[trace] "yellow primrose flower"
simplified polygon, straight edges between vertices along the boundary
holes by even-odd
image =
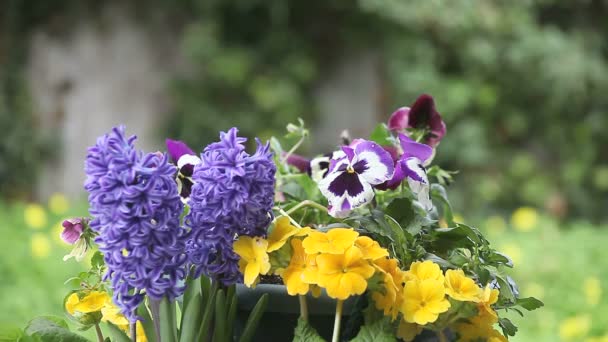
[[[48,237],[41,233],[37,233],[32,236],[31,241],[31,250],[32,256],[36,258],[41,259],[45,258],[49,256],[51,251],[51,244]]]
[[[307,267],[308,263],[307,257],[302,246],[302,241],[298,239],[291,239],[291,245],[293,249],[293,254],[288,267],[284,271],[282,275],[285,285],[286,285],[288,294],[293,296],[306,294],[309,290],[310,284],[303,281],[303,274]]]
[[[514,228],[519,231],[523,232],[527,232],[532,230],[536,227],[538,219],[538,213],[536,209],[529,207],[522,207],[515,210],[512,215],[511,219],[511,223]]]
[[[316,257],[319,274],[319,285],[325,288],[330,297],[343,300],[352,295],[359,295],[366,291],[367,285],[367,281],[375,272],[374,267],[370,265],[368,261],[363,258],[363,254],[358,248],[353,246],[345,251],[343,254],[322,254]]]
[[[266,251],[269,242],[259,237],[240,236],[234,243],[233,246],[235,253],[240,256],[239,264],[239,268],[244,277],[244,284],[249,287],[253,286],[260,274],[264,275],[267,274],[270,269],[269,257]]]
[[[24,221],[30,228],[39,229],[43,228],[47,223],[47,216],[45,211],[43,207],[39,204],[35,203],[31,203],[26,206],[24,210]]]
[[[445,290],[443,282],[435,279],[425,279],[427,280],[411,281],[407,282],[404,289],[404,295],[403,304],[401,310],[404,315],[405,320],[410,323],[416,323],[422,325],[429,323],[435,322],[440,314],[446,311],[450,308],[450,304],[446,297]]]
[[[298,232],[299,228],[291,224],[289,217],[283,216],[277,219],[274,227],[268,236],[268,245],[267,252],[269,253],[279,249],[283,246],[290,237],[295,235]]]
[[[394,310],[397,298],[397,294],[398,288],[394,281],[392,276],[388,273],[384,273],[382,278],[383,282],[383,292],[377,291],[372,292],[372,298],[375,304],[375,307],[379,310],[383,310],[384,315],[389,315],[393,316],[393,319],[396,318],[396,310]]]
[[[129,328],[130,330],[129,322],[126,318],[120,311],[120,310],[112,301],[108,301],[105,306],[101,309],[102,317],[102,321],[111,323],[115,325],[126,333],[128,334],[130,333]],[[143,326],[140,321],[136,321],[136,342],[148,342]]]
[[[487,317],[479,315],[468,319],[468,321],[460,323],[455,326],[455,331],[458,333],[459,337],[458,341],[469,342],[484,340],[488,342],[507,342],[508,340],[498,331],[493,326],[495,322]]]
[[[456,270],[448,270],[445,274],[445,281],[446,293],[455,300],[464,301],[479,302],[479,294],[481,290],[479,286],[475,283],[473,279],[466,277],[462,269]]]
[[[303,242],[303,246],[307,254],[325,253],[332,254],[343,254],[345,250],[354,245],[355,241],[359,234],[351,228],[334,228],[325,233],[314,231],[310,232]]]
[[[423,327],[419,325],[414,323],[410,323],[402,319],[398,327],[397,332],[397,337],[405,341],[405,342],[409,342],[413,341],[415,337],[421,333],[423,329]]]
[[[484,289],[479,292],[478,305],[479,315],[485,317],[486,314],[490,319],[492,319],[494,323],[498,321],[498,317],[496,312],[490,307],[497,302],[499,294],[499,290],[490,288],[490,285],[487,285]]]
[[[390,314],[393,321],[397,317],[403,298],[403,284],[405,280],[403,271],[398,266],[398,260],[396,259],[386,257],[374,260],[374,265],[380,272],[384,274],[383,281],[386,290],[384,293],[378,292],[372,292],[372,298],[375,302],[378,309],[383,309],[385,316]],[[391,290],[395,288],[395,292]]]
[[[418,261],[411,264],[410,270],[405,272],[406,281],[417,280],[425,280],[430,279],[437,280],[443,283],[444,281],[444,277],[439,265],[429,260],[422,262]]]
[[[602,292],[600,281],[597,277],[589,277],[585,279],[583,287],[587,303],[591,306],[595,306],[599,304],[601,298]]]
[[[69,209],[69,202],[66,196],[60,193],[55,193],[50,196],[48,203],[49,208],[52,213],[56,215],[61,215],[66,213]]]
[[[569,341],[580,341],[583,337],[587,335],[591,327],[591,317],[588,315],[581,315],[577,316],[571,317],[561,322],[559,328],[559,335],[562,340]]]
[[[362,251],[364,259],[373,260],[389,256],[388,250],[381,247],[377,241],[375,241],[369,237],[365,236],[359,236],[355,241],[355,245]]]
[[[66,311],[72,315],[76,312],[85,313],[96,312],[101,310],[107,303],[107,302],[111,301],[109,296],[106,292],[100,291],[93,291],[83,296],[85,297],[80,298],[77,293],[72,293],[68,298],[65,304]]]

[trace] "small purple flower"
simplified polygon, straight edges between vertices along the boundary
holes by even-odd
[[[411,108],[407,107],[400,108],[393,113],[389,119],[388,124],[389,129],[396,132],[402,132],[408,128],[425,130],[427,132],[422,141],[429,146],[436,147],[446,133],[446,126],[436,109],[434,100],[431,95],[423,94],[417,98]]]
[[[343,146],[341,151],[334,152],[327,176],[317,183],[323,195],[328,198],[330,215],[337,217],[345,217],[349,211],[365,204],[372,200],[374,196],[373,186],[383,183],[392,177],[394,170],[394,163],[389,153],[380,146],[370,141],[360,140],[353,146]]]
[[[85,225],[84,219],[80,218],[70,218],[72,219],[67,219],[63,221],[62,225],[64,228],[60,235],[62,240],[67,243],[72,245],[76,243],[81,236],[84,230],[84,223]]]
[[[288,165],[290,165],[294,167],[299,171],[303,173],[306,173],[310,175],[311,171],[311,167],[310,160],[302,156],[292,153],[287,156],[287,157],[286,161]]]
[[[194,166],[198,165],[201,161],[200,159],[184,142],[170,139],[166,139],[167,150],[173,162],[178,168],[177,178],[178,190],[183,201],[186,203],[190,195],[193,182],[192,177]]]
[[[238,266],[239,257],[234,252],[232,246],[237,235],[258,236],[266,236],[268,226],[272,219],[272,207],[274,203],[274,193],[276,168],[268,144],[264,145],[257,139],[257,150],[251,155],[246,152],[244,144],[247,139],[237,136],[237,129],[233,128],[226,132],[220,132],[220,141],[207,146],[201,156],[201,163],[194,167],[192,193],[190,199],[190,211],[185,220],[185,225],[191,229],[192,236],[186,247],[190,263],[195,266],[197,276],[203,273],[227,285],[243,281]]]

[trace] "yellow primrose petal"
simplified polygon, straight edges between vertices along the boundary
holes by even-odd
[[[301,277],[302,281],[312,285],[318,283],[318,274],[319,276],[317,261],[316,262],[317,255],[310,255],[306,254],[306,266],[302,273]]]
[[[311,284],[310,286],[310,290],[312,295],[314,298],[318,298],[321,296],[322,292],[322,288],[319,286],[315,284]]]
[[[298,239],[292,239],[291,242],[293,253],[289,266],[285,269],[282,275],[285,284],[287,288],[288,294],[293,296],[298,294],[303,295],[309,291],[310,284],[303,281],[303,274],[306,269],[308,262],[307,257],[302,246],[302,241]]]
[[[397,337],[405,341],[405,342],[409,342],[413,341],[415,337],[421,333],[424,328],[418,324],[410,323],[402,319],[398,327],[397,333]]]
[[[444,277],[439,265],[429,260],[422,262],[417,261],[411,264],[410,270],[406,272],[406,280],[423,280],[432,279],[444,282]]]
[[[346,250],[344,254],[321,254],[316,259],[318,267],[319,277],[319,285],[325,288],[330,297],[338,299],[345,299],[351,295],[362,294],[367,287],[367,279],[371,277],[375,272],[374,267],[370,265],[368,261],[364,259],[361,251],[357,247],[352,247]]]
[[[65,303],[65,308],[67,312],[71,315],[74,315],[76,306],[79,302],[80,301],[78,296],[77,293],[72,293],[67,299]]]
[[[249,287],[253,286],[260,274],[267,274],[270,269],[269,255],[266,252],[268,244],[268,241],[258,237],[241,236],[234,242],[233,246],[235,253],[240,256],[239,267],[244,276],[244,284]]]
[[[376,308],[383,311],[384,315],[388,315],[392,313],[396,302],[398,288],[394,282],[392,275],[386,272],[383,276],[383,284],[382,292],[378,291],[374,291],[372,294],[372,298],[375,303]]]
[[[287,216],[283,216],[277,219],[274,227],[268,236],[268,245],[267,252],[271,252],[277,250],[282,247],[289,238],[297,233],[299,229],[295,226],[291,225],[290,220]]]
[[[479,299],[478,305],[479,315],[481,316],[485,316],[492,320],[496,322],[498,319],[497,313],[491,308],[491,305],[496,303],[498,299],[499,290],[490,288],[490,285],[488,285],[481,291],[480,291],[478,299]]]
[[[105,292],[99,291],[92,291],[84,297],[74,306],[74,310],[83,313],[87,313],[100,311],[106,304],[110,299],[109,295]]]
[[[462,301],[466,301],[479,302],[479,294],[481,290],[477,284],[475,283],[473,279],[466,277],[463,270],[448,270],[445,274],[445,281],[446,293],[455,300]]]
[[[298,229],[295,234],[294,236],[296,237],[300,237],[309,235],[309,234],[312,230],[312,228],[308,227],[303,227],[299,229]]]
[[[440,313],[447,311],[450,307],[450,303],[445,297],[445,289],[441,281],[433,279],[429,279],[421,281],[411,281],[406,283],[404,290],[402,311],[407,322],[423,325],[436,321]]]
[[[314,231],[310,232],[303,242],[303,246],[307,254],[325,253],[332,254],[341,254],[348,248],[354,245],[354,243],[359,234],[351,228],[334,228],[325,233]]]
[[[378,242],[375,241],[369,237],[365,236],[359,236],[355,241],[355,245],[361,250],[365,259],[374,260],[384,257],[386,257],[389,255],[388,250],[380,246]]]
[[[125,316],[121,313],[119,308],[110,301],[101,309],[102,317],[102,321],[111,323],[117,326],[128,325],[129,323]]]

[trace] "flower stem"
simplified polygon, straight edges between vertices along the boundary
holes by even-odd
[[[300,313],[300,318],[304,320],[304,321],[308,321],[308,308],[307,304],[306,297],[305,295],[299,295]]]
[[[130,326],[131,334],[131,338],[132,342],[136,342],[137,341],[137,337],[136,322],[135,323],[131,323]]]
[[[290,214],[302,208],[307,206],[315,208],[325,212],[329,211],[326,207],[319,204],[313,201],[309,200],[304,200],[298,204],[287,211],[287,214]]]
[[[437,333],[437,334],[439,341],[440,342],[447,342],[447,339],[445,335],[443,330],[439,330]]]
[[[343,309],[343,300],[338,300],[337,302],[336,309],[334,325],[332,340],[332,342],[337,342],[339,341],[340,331],[341,318]]]
[[[96,323],[95,325],[95,329],[97,336],[98,342],[104,342],[104,338],[102,332],[100,328],[99,323]]]
[[[302,136],[294,146],[281,158],[281,162],[282,164],[286,162],[290,155],[294,153],[300,146],[304,141],[306,138],[306,136]]]

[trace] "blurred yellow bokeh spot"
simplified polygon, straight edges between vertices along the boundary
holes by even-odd
[[[545,290],[545,288],[541,285],[537,283],[533,282],[529,284],[524,288],[525,294],[527,296],[531,296],[541,300],[544,298]]]
[[[538,213],[536,209],[529,207],[520,207],[513,212],[511,219],[511,223],[514,228],[519,231],[523,232],[527,232],[532,230],[536,228],[538,221]]]
[[[48,257],[51,251],[51,245],[49,240],[47,236],[41,233],[37,233],[32,236],[31,241],[31,248],[32,256],[36,258],[40,259]]]
[[[600,280],[596,277],[589,277],[584,280],[583,288],[586,299],[588,305],[594,306],[598,305],[601,299],[602,291]]]
[[[588,333],[591,327],[591,317],[588,315],[581,315],[568,318],[564,320],[560,323],[559,330],[559,335],[562,340],[567,341],[581,341]]]
[[[585,342],[608,342],[608,333],[607,335],[594,337],[590,337],[586,339],[585,338]]]
[[[505,254],[510,257],[513,262],[514,265],[518,265],[522,259],[523,255],[522,249],[520,247],[513,243],[508,243],[500,246],[499,251]]]
[[[48,203],[49,208],[52,213],[56,215],[61,215],[67,213],[69,209],[69,202],[67,198],[64,194],[60,193],[55,193],[50,196]]]
[[[46,226],[47,222],[47,215],[45,209],[39,204],[35,203],[31,203],[25,206],[24,213],[24,220],[27,226],[34,229],[40,229]]]
[[[457,213],[456,212],[453,216],[453,218],[454,222],[459,223],[464,223],[464,217],[461,215]]]
[[[484,223],[484,226],[488,233],[492,235],[500,235],[506,230],[507,224],[505,220],[502,216],[496,215],[494,215],[487,218]]]

